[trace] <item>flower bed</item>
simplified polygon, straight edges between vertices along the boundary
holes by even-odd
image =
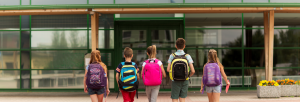
[[[296,96],[300,97],[300,81],[298,81],[296,82],[297,90],[297,95]]]
[[[277,80],[277,82],[280,86],[281,84],[281,96],[297,96],[297,85],[295,85],[295,81],[293,80],[286,79],[284,80]]]
[[[257,94],[258,98],[277,98],[281,96],[281,86],[277,85],[279,84],[273,80],[274,81],[268,81],[264,80],[260,82],[258,86],[257,84]]]

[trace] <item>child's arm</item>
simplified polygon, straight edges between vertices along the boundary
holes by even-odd
[[[201,83],[201,87],[200,91],[202,94],[203,88],[204,85],[203,84],[203,78],[205,70],[204,72],[205,67],[204,69],[205,66],[205,64],[203,68],[203,73]]]
[[[107,71],[107,66],[105,66],[106,71],[105,69],[105,71],[107,80],[107,84],[106,89],[108,95],[110,91],[109,90],[109,83],[108,78],[107,74],[108,76]]]
[[[170,71],[171,63],[168,63],[167,72],[169,72]]]
[[[119,87],[119,85],[118,81],[120,76],[119,77],[119,73],[116,73],[116,79],[118,87]]]
[[[164,79],[166,76],[166,75],[163,65],[161,65],[161,69],[163,77]]]
[[[191,70],[189,77],[190,77],[195,73],[195,69],[194,68],[193,63],[189,63],[189,66]]]
[[[86,78],[87,72],[86,68],[85,71],[85,73],[83,82],[84,86],[84,92],[87,93],[88,91],[87,92],[86,80],[87,76]]]
[[[226,84],[229,84],[227,80],[227,75],[225,74],[224,67],[220,66],[220,70],[223,78],[225,80]]]

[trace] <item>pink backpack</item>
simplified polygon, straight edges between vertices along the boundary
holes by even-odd
[[[145,63],[146,63],[142,73],[142,77],[143,79],[144,85],[149,86],[156,86],[161,84],[162,80],[162,73],[161,68],[158,63],[161,60],[155,59],[154,62],[149,62],[152,60],[146,60]]]

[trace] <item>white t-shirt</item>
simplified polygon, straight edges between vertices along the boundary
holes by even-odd
[[[163,63],[159,60],[157,63],[157,65],[158,63],[160,67]],[[144,67],[146,63],[144,62],[143,61],[142,67]],[[157,58],[152,58],[151,60],[155,60]],[[151,59],[147,59],[149,60]],[[150,61],[152,62],[154,61]]]

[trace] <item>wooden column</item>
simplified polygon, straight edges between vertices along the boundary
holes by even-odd
[[[274,35],[274,11],[267,11],[265,12],[264,13],[264,30],[265,36],[264,34],[265,41],[264,39],[265,47],[265,66],[266,76],[266,80],[270,81],[272,80],[273,72],[273,57]]]
[[[265,11],[264,14],[264,43],[265,57],[265,77],[267,80],[268,76],[268,72],[269,64],[268,66],[269,61],[268,58],[269,60],[268,54],[269,56],[269,48],[268,44],[269,45],[268,41],[269,39],[268,34],[269,36],[269,18],[268,16],[269,12]]]
[[[274,40],[274,11],[270,11],[269,14],[269,27],[268,25],[269,33],[269,40],[268,38],[269,44],[268,43],[269,47],[269,52],[268,56],[269,54],[268,58],[269,56],[268,61],[269,61],[268,68],[269,66],[268,71],[268,80],[270,81],[272,80],[273,72],[273,56]]]
[[[91,15],[91,33],[92,37],[91,35],[92,43],[92,51],[96,50],[97,47],[98,49],[98,38],[99,24],[99,14],[96,12],[92,12]]]

